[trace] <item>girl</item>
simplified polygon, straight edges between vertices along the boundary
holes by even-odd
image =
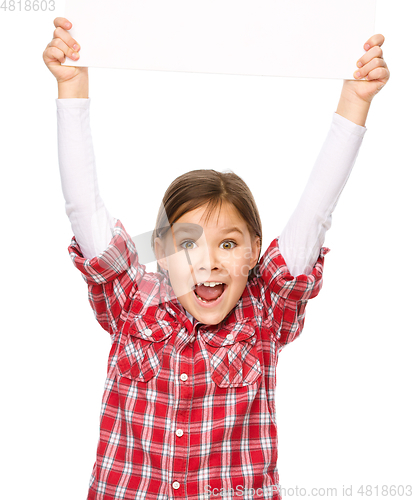
[[[307,301],[317,295],[321,287],[324,256],[329,250],[322,246],[332,213],[355,162],[365,131],[365,122],[372,98],[387,82],[390,74],[382,55],[383,35],[373,35],[364,46],[366,52],[357,63],[356,81],[346,80],[331,128],[298,205],[280,237],[273,240],[260,259],[262,239],[261,220],[252,194],[242,179],[233,173],[198,169],[180,176],[167,188],[151,239],[159,267],[151,274],[139,260],[136,247],[120,221],[109,214],[99,196],[89,121],[88,68],[60,66],[67,56],[78,60],[80,47],[67,30],[72,27],[66,18],[55,18],[55,34],[42,56],[59,83],[57,103],[59,163],[66,208],[75,235],[67,250],[88,285],[89,300],[100,325],[110,333],[112,342],[101,414],[100,437],[88,495],[88,500],[136,499],[163,500],[175,498],[193,500],[212,497],[281,499],[277,466],[277,430],[275,416],[276,367],[280,350],[299,336],[303,328]]]

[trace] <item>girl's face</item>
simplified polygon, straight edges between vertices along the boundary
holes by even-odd
[[[183,307],[199,321],[205,324],[215,325],[224,319],[237,303],[247,284],[249,270],[254,267],[259,257],[260,249],[260,240],[257,235],[252,242],[247,225],[231,204],[223,203],[217,220],[218,209],[211,215],[207,225],[202,217],[207,209],[204,205],[185,214],[172,225],[163,242],[157,237],[155,241],[155,250],[161,267],[168,270],[171,284],[175,294]],[[220,285],[215,290],[223,292],[218,298],[207,303],[202,302],[196,295],[195,285],[206,282],[224,283],[224,287]],[[199,290],[204,296],[207,291]]]

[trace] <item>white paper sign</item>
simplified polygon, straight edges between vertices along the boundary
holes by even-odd
[[[357,61],[364,53],[363,45],[375,32],[375,0],[120,0],[66,0],[65,17],[72,22],[71,34],[81,45],[81,57],[78,62],[67,58],[64,65],[112,68],[251,75],[353,79]]]

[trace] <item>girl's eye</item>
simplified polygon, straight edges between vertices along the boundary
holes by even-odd
[[[180,246],[181,246],[186,249],[192,249],[195,247],[188,246],[184,246],[188,243],[192,245],[195,245],[194,241],[190,240],[185,240],[187,241],[182,242]]]
[[[179,245],[185,249],[194,249],[195,247],[195,242],[191,240],[187,240],[183,242]],[[224,242],[223,241],[222,245],[226,245],[228,246],[222,248],[226,249],[233,249],[236,245],[237,244],[233,241],[229,240]],[[233,245],[234,246],[229,246],[229,245]]]
[[[225,245],[233,244],[233,246],[228,247],[230,246],[228,246],[223,249],[231,249],[235,247],[236,245],[237,244],[233,241],[229,241],[231,240],[223,242],[224,246]]]

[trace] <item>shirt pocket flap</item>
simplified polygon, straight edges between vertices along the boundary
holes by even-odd
[[[127,334],[145,341],[156,342],[160,342],[165,340],[171,336],[174,330],[175,323],[161,319],[158,319],[151,316],[137,315],[133,318]]]
[[[250,322],[249,324],[250,318],[248,318],[211,330],[212,329],[199,328],[205,342],[212,347],[220,347],[232,345],[238,342],[245,341],[255,343],[255,328]]]
[[[211,377],[217,386],[224,388],[241,387],[249,385],[257,382],[262,373],[256,346],[257,339],[254,326],[247,321],[237,322],[223,327],[212,336],[213,331],[204,331],[202,335],[209,355],[210,371]]]
[[[162,353],[166,341],[174,332],[174,323],[148,316],[138,315],[134,317],[126,334],[125,342],[120,348],[118,355],[117,365],[120,375],[129,379],[142,382],[147,382],[153,378],[158,374],[161,367]]]

